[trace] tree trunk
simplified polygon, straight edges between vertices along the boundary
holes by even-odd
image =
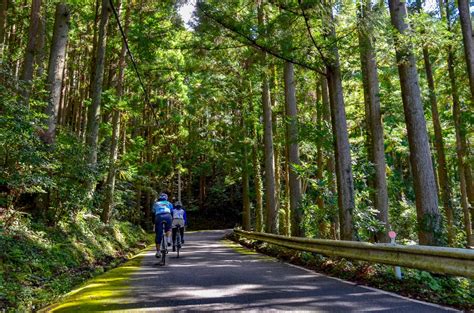
[[[243,229],[249,231],[251,230],[250,211],[249,185],[248,153],[246,141],[247,133],[245,119],[245,113],[241,117],[241,124],[243,132],[243,141],[244,139],[242,151],[243,156],[242,173],[242,190],[243,204],[242,225]]]
[[[376,238],[378,242],[389,242],[388,233],[388,197],[386,177],[386,169],[383,128],[381,120],[379,89],[379,85],[375,52],[373,45],[373,40],[371,33],[373,29],[370,21],[371,5],[369,1],[363,0],[362,7],[358,15],[359,23],[358,32],[360,51],[360,55],[363,83],[365,107],[366,107],[366,117],[368,140],[368,150],[369,160],[372,164],[374,168],[373,175],[369,180],[374,190],[372,194],[375,209],[378,211],[377,218],[384,226],[382,230],[376,233]]]
[[[266,232],[273,233],[278,233],[278,217],[276,207],[275,178],[274,155],[272,121],[272,114],[268,81],[265,72],[262,76],[262,97],[263,111],[264,133],[264,146],[265,168],[265,194]]]
[[[3,59],[3,57],[4,45],[6,40],[5,35],[5,31],[7,24],[6,25],[7,18],[8,0],[0,0],[0,58]]]
[[[472,31],[472,24],[470,10],[470,5],[468,0],[458,0],[458,5],[460,22],[462,31],[464,48],[465,58],[466,63],[470,89],[471,95],[471,105],[474,105],[474,43]]]
[[[290,190],[289,173],[290,169],[289,160],[289,149],[288,145],[285,145],[285,169],[284,173],[285,189],[285,193],[284,208],[285,212],[284,229],[284,233],[286,236],[290,236],[291,232],[291,220],[290,199]]]
[[[316,144],[316,163],[317,167],[316,172],[316,178],[319,186],[322,186],[322,182],[324,177],[324,167],[323,144],[323,137],[322,135]],[[319,134],[323,134],[323,105],[321,99],[322,94],[321,85],[317,79],[316,84],[316,127]],[[320,187],[319,187],[317,192],[317,196],[316,201],[318,208],[323,213],[325,209],[324,201],[324,197]]]
[[[297,113],[296,93],[293,64],[289,62],[285,62],[284,67],[285,98],[286,112],[288,121],[286,126],[287,134],[287,140],[289,163],[289,181],[290,187],[289,191],[290,201],[290,212],[292,219],[291,223],[292,227],[291,232],[292,236],[302,237],[304,236],[303,219],[303,214],[301,206],[301,199],[302,195],[301,190],[301,182],[299,176],[293,165],[300,166],[298,136]]]
[[[322,110],[323,119],[326,125],[330,128],[332,124],[331,119],[331,108],[328,91],[328,86],[326,76],[325,78],[322,74],[320,78],[321,82]],[[332,151],[328,151],[327,155],[326,164],[326,169],[328,173],[328,187],[333,197],[337,193],[334,175],[335,171],[335,153]],[[340,228],[339,215],[336,207],[330,206],[330,215],[332,219],[333,239],[336,240],[340,239],[340,234],[339,232]],[[334,142],[334,135],[335,134],[331,133],[332,138],[328,139],[332,142]]]
[[[450,80],[452,100],[453,102],[453,115],[456,138],[456,143],[457,161],[460,184],[461,197],[460,201],[464,216],[464,227],[466,234],[466,247],[474,246],[474,241],[472,229],[472,224],[470,216],[467,189],[465,161],[465,151],[466,147],[462,132],[462,123],[460,106],[459,95],[456,82],[455,65],[454,53],[451,46],[448,46],[448,72]],[[451,25],[451,14],[449,6],[449,3],[446,3],[446,18],[448,31],[452,32]]]
[[[396,54],[406,122],[410,152],[410,158],[413,175],[414,186],[416,201],[419,243],[422,245],[439,245],[442,231],[441,226],[441,220],[438,205],[437,193],[426,126],[418,81],[418,75],[415,58],[410,44],[406,42],[407,39],[400,40],[400,37],[405,35],[408,26],[405,21],[407,13],[405,3],[399,0],[391,0],[389,3],[392,26],[399,32],[395,35],[396,45]]]
[[[67,5],[63,3],[58,3],[56,6],[55,20],[49,61],[47,82],[49,91],[49,98],[48,105],[45,112],[48,117],[48,127],[45,134],[44,141],[49,144],[53,143],[55,139],[57,122],[61,95],[61,91],[64,74],[65,60],[68,37],[70,13]]]
[[[431,108],[435,139],[434,144],[436,151],[437,166],[439,189],[444,209],[446,216],[448,236],[448,244],[451,245],[454,243],[455,235],[453,224],[453,210],[450,181],[448,175],[448,173],[445,152],[444,151],[444,144],[438,109],[431,63],[429,56],[429,52],[427,47],[423,47],[423,53],[425,69],[429,90],[429,96]]]
[[[260,143],[259,140],[257,128],[257,124],[258,123],[254,122],[253,127],[253,133],[254,141],[252,147],[252,156],[254,183],[256,203],[255,206],[255,218],[256,228],[255,226],[257,232],[263,232],[264,228],[263,209],[263,197],[262,192],[263,186],[261,174],[261,170],[258,152],[258,148]],[[253,99],[252,91],[251,82],[249,83],[250,95],[250,99]],[[254,110],[252,101],[250,104],[250,110]]]
[[[343,93],[339,56],[337,44],[333,44],[327,57],[324,61],[326,68],[326,74],[329,91],[329,100],[331,111],[331,121],[334,139],[334,145],[335,165],[337,188],[340,228],[340,236],[342,240],[356,240],[356,232],[353,225],[353,211],[355,206],[353,181],[350,150]],[[335,27],[335,22],[333,17],[331,1],[328,1],[328,6],[323,12],[324,28],[324,36],[331,42],[337,42]]]
[[[106,184],[106,194],[104,204],[102,210],[101,218],[102,222],[107,223],[110,221],[112,211],[114,203],[114,193],[116,177],[116,164],[118,152],[118,146],[120,130],[120,111],[116,108],[113,113],[113,117],[112,122],[113,126],[111,148],[110,146],[109,162],[109,166],[107,179]]]
[[[65,63],[63,67],[63,69],[61,87],[58,114],[57,124],[62,125],[64,125],[64,121],[66,117],[67,111],[66,104],[66,99],[68,91],[68,87],[67,82],[68,78],[66,68],[67,70],[67,63],[68,57],[66,52],[65,59]]]
[[[22,102],[27,105],[29,101],[29,96],[31,89],[31,83],[33,76],[35,56],[37,55],[38,51],[36,51],[40,25],[41,14],[40,10],[41,6],[41,0],[32,0],[31,12],[30,17],[30,22],[28,34],[28,39],[27,46],[25,51],[24,60],[22,71],[21,78],[20,78],[25,84],[21,92],[22,98]]]
[[[275,181],[274,151],[273,142],[272,119],[272,112],[270,95],[268,78],[265,70],[266,64],[265,57],[265,53],[262,53],[261,58],[262,73],[261,77],[262,81],[262,99],[263,113],[264,135],[265,179],[265,203],[266,221],[265,228],[267,233],[278,233],[278,214],[276,204]],[[264,16],[262,4],[263,3],[259,2],[258,9],[258,22],[260,29],[264,24]]]
[[[462,31],[466,66],[468,75],[471,98],[470,100],[471,108],[474,107],[474,40],[472,30],[472,24],[470,10],[470,2],[466,0],[458,0],[458,5],[460,21]],[[470,162],[465,162],[465,173],[467,193],[468,199],[470,203],[471,209],[474,208],[474,183],[472,177],[472,170]],[[464,158],[469,159],[469,149],[466,149]],[[464,145],[466,145],[466,141],[464,138]],[[461,137],[465,137],[463,132]]]
[[[280,166],[281,160],[280,151],[278,141],[278,105],[277,101],[278,91],[278,77],[276,72],[276,68],[275,64],[272,64],[268,67],[271,73],[270,78],[270,105],[272,109],[272,133],[274,140],[273,148],[275,164],[275,211],[278,216],[276,220],[281,221],[285,219],[283,211],[280,211],[280,200],[281,196],[280,183]],[[282,233],[284,232],[282,223],[278,223],[278,233]]]
[[[35,64],[37,64],[36,73],[33,75],[40,77],[43,75],[45,67],[46,51],[45,47],[46,43],[47,31],[46,18],[43,16],[40,17],[38,33],[36,43],[36,51],[38,52],[35,57]]]
[[[106,47],[106,33],[109,16],[109,0],[102,0],[101,18],[100,21],[95,64],[93,85],[92,88],[92,102],[88,111],[87,134],[87,144],[90,150],[88,158],[88,163],[93,167],[95,167],[97,163],[98,141],[98,135],[100,119],[100,110],[104,67],[104,62]],[[92,185],[91,191],[95,188]]]
[[[456,84],[456,80],[454,68],[454,54],[449,46],[448,57],[448,70],[450,78],[453,98],[453,115],[456,138],[456,142],[457,162],[460,181],[461,201],[461,205],[464,217],[464,227],[466,234],[466,246],[469,247],[474,246],[474,241],[467,194],[465,159],[465,146],[463,143],[462,132],[461,134],[462,124],[460,106],[459,98]]]
[[[204,210],[205,191],[205,187],[206,181],[205,183],[206,177],[202,174],[200,175],[199,186],[199,207],[201,212],[205,211]]]
[[[106,185],[106,196],[103,207],[102,216],[102,220],[105,224],[109,222],[114,204],[113,200],[114,198],[116,175],[116,163],[118,158],[118,154],[120,139],[120,118],[121,114],[119,108],[116,108],[113,112],[112,122],[113,128],[112,135],[112,139],[109,156],[109,167]],[[123,42],[119,57],[119,63],[116,87],[118,97],[121,99],[123,95],[123,90],[124,72],[126,65],[125,59],[126,57],[126,46]],[[130,16],[130,9],[128,6],[125,16],[125,24],[124,33],[127,35]]]
[[[353,225],[353,211],[355,206],[353,181],[351,163],[350,148],[348,136],[345,109],[343,96],[342,83],[340,75],[339,59],[337,49],[334,53],[334,59],[332,64],[327,65],[327,75],[330,99],[331,111],[331,120],[334,137],[335,157],[335,165],[337,184],[338,204],[339,208],[340,234],[342,240],[355,240],[355,231]]]

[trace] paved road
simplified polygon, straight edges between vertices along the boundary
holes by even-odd
[[[257,254],[247,254],[239,253],[221,241],[225,231],[210,231],[187,234],[186,244],[181,253],[181,257],[177,260],[174,253],[170,252],[167,265],[163,267],[159,266],[152,250],[145,257],[139,271],[132,275],[131,295],[120,308],[127,311],[226,311],[287,311],[291,310],[319,312],[429,312],[448,312],[453,310],[409,300],[377,290],[359,286],[328,277]]]

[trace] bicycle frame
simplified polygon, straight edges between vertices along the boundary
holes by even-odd
[[[160,250],[162,259],[161,261],[162,265],[165,265],[166,259],[166,254],[168,253],[167,249],[166,234],[165,228],[166,224],[166,223],[164,220],[162,223],[162,237],[160,245]]]

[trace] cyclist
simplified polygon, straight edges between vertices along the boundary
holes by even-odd
[[[156,236],[155,238],[156,248],[156,252],[155,256],[158,258],[161,258],[160,245],[162,238],[163,231],[163,227],[162,223],[165,222],[165,228],[167,243],[168,246],[171,246],[171,242],[170,234],[172,221],[172,217],[171,213],[173,210],[173,206],[168,200],[168,195],[165,193],[160,193],[158,200],[154,204],[152,208],[152,214]]]
[[[184,244],[184,226],[188,226],[187,225],[186,213],[180,201],[177,201],[174,206],[172,213],[173,220],[172,221],[172,233],[173,247],[173,251],[177,250],[176,249],[176,246],[177,226],[179,226],[181,238],[181,244]]]

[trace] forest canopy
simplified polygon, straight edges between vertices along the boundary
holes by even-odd
[[[472,143],[474,91],[474,49],[470,8],[468,0],[424,1],[231,0],[225,1],[78,0],[74,1],[2,0],[0,4],[0,159],[0,215],[3,229],[8,230],[24,217],[54,226],[81,213],[99,216],[105,225],[114,220],[128,221],[150,229],[151,206],[158,192],[168,192],[173,200],[182,201],[198,224],[221,228],[241,225],[244,229],[318,238],[388,242],[387,231],[396,230],[400,242],[459,247],[474,246],[472,231],[474,199]],[[185,22],[179,12],[186,6],[193,17]]]

